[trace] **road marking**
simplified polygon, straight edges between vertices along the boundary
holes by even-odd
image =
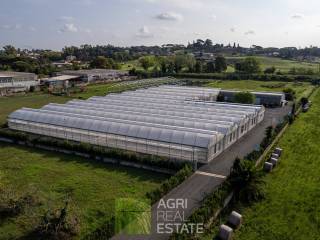
[[[208,176],[217,178],[226,179],[226,176],[216,174],[199,171],[196,171],[196,174]]]

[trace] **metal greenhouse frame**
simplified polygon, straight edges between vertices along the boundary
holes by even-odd
[[[115,94],[110,94],[104,97],[93,97],[87,100],[72,100],[65,104],[49,104],[40,109],[23,108],[12,113],[9,117],[8,122],[11,129],[17,130],[97,145],[168,157],[174,159],[207,163],[211,161],[263,120],[265,110],[263,106],[220,103],[212,101],[218,94],[220,90],[214,89],[167,86],[162,86]]]

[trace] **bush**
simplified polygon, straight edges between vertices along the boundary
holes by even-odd
[[[152,204],[153,204],[160,200],[160,199],[174,188],[180,184],[185,180],[192,175],[193,171],[193,170],[190,164],[185,164],[185,166],[173,176],[168,179],[159,187],[151,192],[148,192],[146,195],[148,199],[150,199]]]
[[[87,143],[82,143],[71,141],[59,139],[51,137],[42,136],[34,134],[15,131],[8,129],[0,129],[0,136],[12,139],[16,142],[21,141],[25,142],[34,146],[36,145],[40,145],[72,151],[74,151],[86,154],[90,154],[93,158],[97,157],[104,158],[112,158],[112,159],[131,162],[148,165],[152,167],[169,168],[167,169],[179,170],[185,166],[185,162],[181,161],[172,161],[168,158],[159,156],[145,154],[124,150],[112,148],[97,146],[92,145]]]
[[[75,217],[70,217],[68,211],[68,201],[65,205],[62,209],[60,209],[53,211],[47,211],[42,218],[40,224],[30,233],[25,237],[28,239],[37,239],[58,240],[69,240],[74,238],[79,232],[79,220]]]
[[[287,88],[282,91],[285,93],[285,97],[287,101],[293,101],[295,97],[295,93],[296,94],[294,90],[291,88]]]
[[[231,185],[234,189],[234,196],[237,201],[241,201],[245,203],[250,203],[254,201],[258,201],[264,197],[264,193],[261,186],[264,182],[262,178],[263,176],[263,172],[255,167],[255,162],[250,161],[246,160],[241,160],[237,158],[234,163],[229,178]]]
[[[252,93],[248,92],[240,92],[236,93],[234,97],[234,101],[232,101],[236,103],[249,104],[254,104],[255,102],[255,97]]]
[[[27,194],[20,196],[17,195],[14,191],[10,189],[9,189],[7,185],[6,188],[1,188],[0,191],[0,222],[8,218],[15,217],[23,213],[25,209],[29,208],[36,205],[40,203],[36,197],[32,194],[27,193]]]

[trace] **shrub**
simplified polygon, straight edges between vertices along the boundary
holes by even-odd
[[[235,94],[234,98],[234,102],[238,103],[247,104],[254,104],[255,102],[255,97],[252,93],[248,92],[239,92]]]
[[[255,166],[254,162],[246,160],[241,160],[237,158],[234,163],[229,178],[231,185],[234,189],[234,193],[235,199],[241,201],[245,203],[250,203],[254,201],[258,201],[264,197],[264,193],[261,187],[262,184],[264,184],[264,180],[262,179],[263,175],[262,171],[258,170]]]
[[[287,88],[282,91],[285,93],[285,97],[287,101],[293,101],[295,97],[295,93],[296,94],[294,90],[291,88]]]
[[[69,240],[74,238],[79,232],[79,220],[75,217],[70,217],[68,211],[68,202],[66,202],[64,208],[53,211],[47,211],[42,217],[40,224],[30,233],[26,237],[26,239],[38,239],[59,240]]]
[[[146,196],[150,199],[152,204],[156,203],[161,197],[165,195],[169,192],[174,188],[180,184],[185,180],[192,175],[193,171],[193,170],[190,164],[185,164],[185,166],[173,176],[166,180],[161,186],[156,189],[152,191],[147,193]]]

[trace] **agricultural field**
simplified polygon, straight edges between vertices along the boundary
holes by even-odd
[[[306,96],[312,91],[313,87],[310,83],[302,83],[283,82],[271,81],[265,82],[261,81],[247,80],[234,81],[230,80],[231,81],[225,80],[218,80],[214,81],[210,81],[210,83],[204,86],[209,87],[236,90],[247,90],[260,91],[281,92],[287,88],[291,88],[295,90],[297,99],[302,98],[300,97]]]
[[[299,68],[312,69],[315,73],[319,73],[320,68],[318,63],[314,63],[302,62],[289,60],[285,60],[280,58],[272,57],[255,56],[260,62],[262,64],[262,68],[263,70],[270,67],[274,66],[277,70],[279,70],[284,73],[288,73],[291,68],[296,67],[294,68]],[[246,57],[227,57],[228,60],[234,61],[243,59]]]
[[[284,239],[292,240],[297,239],[319,239],[320,233],[320,211],[319,204],[320,194],[319,190],[320,172],[320,140],[319,136],[320,132],[319,126],[320,104],[320,92],[318,89],[312,99],[313,104],[309,112],[300,114],[296,121],[287,131],[279,143],[280,147],[284,149],[280,165],[270,174],[265,177],[266,183],[266,199],[248,208],[244,208],[242,212],[244,216],[245,222],[239,231],[237,231],[235,239],[240,240],[244,239],[249,240],[261,239],[265,240]]]
[[[15,239],[24,235],[33,229],[47,210],[54,210],[63,207],[64,203],[67,199],[70,201],[69,213],[79,219],[81,232],[79,233],[83,236],[101,226],[114,214],[114,200],[117,198],[130,198],[143,199],[146,193],[156,188],[167,176],[141,170],[121,167],[94,162],[88,162],[89,160],[67,155],[37,150],[31,148],[23,147],[0,143],[0,190],[4,189],[9,192],[13,198],[19,198],[31,193],[37,204],[33,204],[25,211],[17,217],[5,219],[0,221],[0,239]]]

